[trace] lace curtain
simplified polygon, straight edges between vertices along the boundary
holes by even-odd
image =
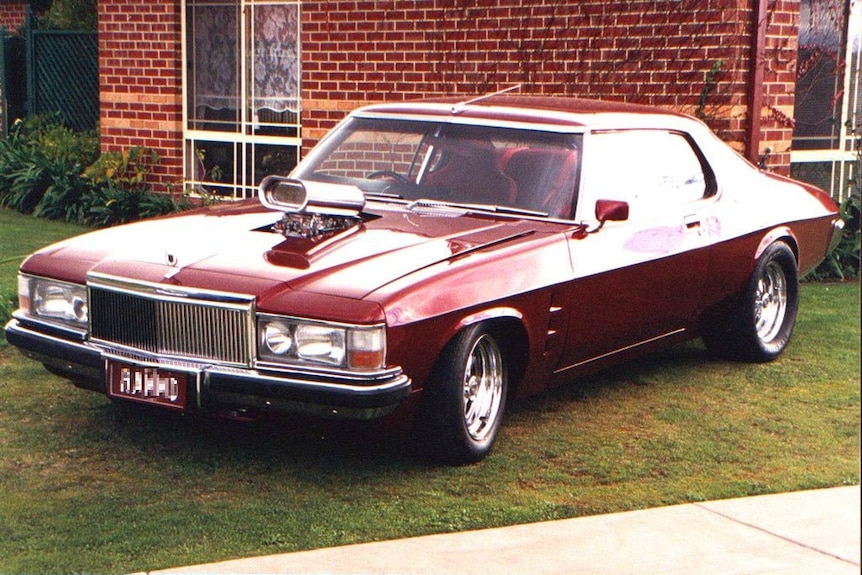
[[[298,111],[299,85],[298,38],[299,26],[297,5],[265,5],[255,7],[254,20],[254,76],[255,90],[253,106],[255,110],[267,108],[278,112]]]
[[[255,111],[266,109],[278,112],[298,112],[299,88],[299,70],[298,49],[299,17],[297,4],[275,4],[271,5],[253,5],[253,39],[249,58],[253,73],[253,94],[250,104]],[[194,10],[192,18],[193,32],[193,68],[194,106],[216,110],[239,110],[241,105],[239,76],[241,51],[239,45],[239,6],[199,5]]]

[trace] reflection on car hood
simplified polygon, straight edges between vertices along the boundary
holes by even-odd
[[[464,253],[531,233],[544,224],[459,213],[417,213],[402,209],[376,210],[363,224],[317,240],[287,238],[271,230],[281,215],[271,211],[248,210],[226,215],[204,213],[149,221],[95,232],[54,245],[34,255],[24,266],[24,271],[39,274],[42,263],[50,259],[54,270],[60,258],[66,265],[69,281],[83,281],[83,276],[90,271],[150,282],[165,282],[202,288],[261,295],[286,285],[293,289],[359,299],[387,284],[412,272]]]

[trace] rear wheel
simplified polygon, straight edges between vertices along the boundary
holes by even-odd
[[[704,336],[708,348],[719,355],[733,359],[761,362],[771,361],[783,352],[789,342],[795,323],[798,307],[798,274],[795,255],[785,242],[776,242],[767,248],[761,256],[737,306],[727,318],[715,322]]]
[[[471,463],[481,460],[491,451],[504,414],[508,384],[508,367],[496,332],[481,324],[476,324],[459,333],[444,350],[424,391],[414,430],[418,447],[424,455],[438,462],[457,465]]]

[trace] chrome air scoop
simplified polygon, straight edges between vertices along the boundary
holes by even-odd
[[[286,237],[297,237],[312,239],[349,228],[362,222],[361,213],[365,205],[365,195],[354,186],[304,181],[277,176],[268,176],[261,182],[258,192],[259,199],[265,207],[285,213],[282,219],[275,228]]]

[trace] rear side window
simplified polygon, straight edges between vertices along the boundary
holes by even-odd
[[[585,145],[585,177],[578,214],[579,219],[593,219],[596,199],[626,200],[630,205],[630,220],[640,220],[658,216],[690,202],[696,201],[708,195],[713,188],[711,178],[698,153],[684,134],[661,130],[633,130],[593,133]]]

